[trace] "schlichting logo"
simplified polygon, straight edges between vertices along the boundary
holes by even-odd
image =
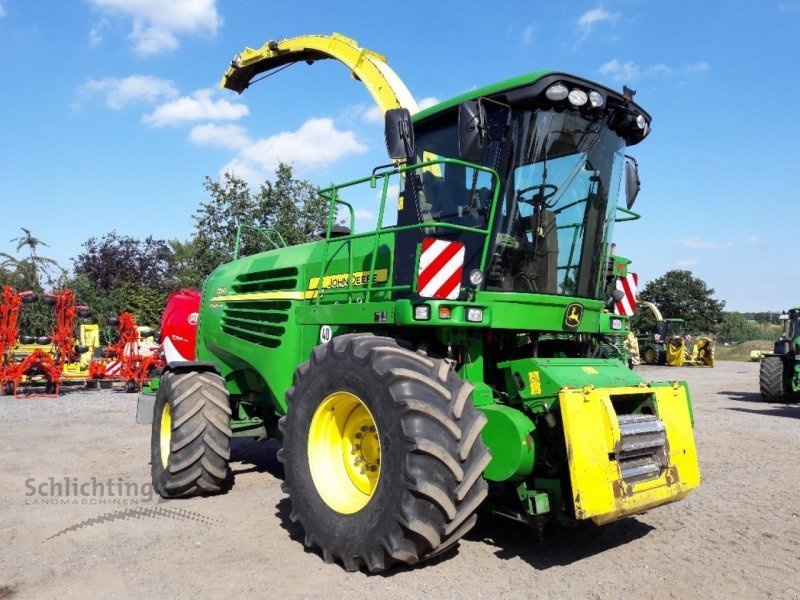
[[[120,477],[115,480],[111,478],[105,480],[95,477],[84,480],[74,477],[65,476],[61,478],[51,477],[44,480],[29,478],[25,480],[25,505],[123,505],[128,506],[151,502],[154,498],[154,489],[150,482],[142,483],[127,481]]]

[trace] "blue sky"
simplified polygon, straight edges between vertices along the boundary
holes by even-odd
[[[795,254],[798,193],[793,174],[800,164],[794,114],[800,98],[800,0],[673,2],[637,0],[594,2],[389,2],[226,0],[0,0],[0,73],[5,84],[0,99],[0,251],[14,253],[13,239],[26,227],[50,246],[40,251],[69,267],[87,239],[113,230],[122,235],[187,240],[192,233],[192,215],[205,196],[203,180],[233,166],[253,182],[270,176],[277,160],[293,163],[297,175],[320,185],[351,180],[386,162],[381,127],[367,92],[335,61],[296,65],[238,95],[219,88],[219,81],[234,53],[274,39],[339,32],[384,55],[418,101],[425,104],[540,68],[571,72],[619,89],[626,83],[653,117],[653,134],[631,151],[639,161],[643,187],[635,208],[643,219],[616,227],[617,252],[631,258],[642,283],[675,268],[687,269],[710,285],[729,311],[779,310],[800,304],[800,276]],[[376,206],[359,206],[359,227],[368,227]]]

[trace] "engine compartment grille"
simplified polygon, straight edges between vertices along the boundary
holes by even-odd
[[[666,431],[664,424],[656,415],[646,414],[623,414],[617,416],[620,430],[621,437],[615,449],[614,458],[618,463],[625,482],[631,484],[658,478],[666,467],[668,454]]]

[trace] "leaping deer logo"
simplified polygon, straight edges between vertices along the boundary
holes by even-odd
[[[580,324],[582,320],[583,308],[580,304],[570,304],[567,308],[564,321],[564,325],[569,328],[577,328]]]

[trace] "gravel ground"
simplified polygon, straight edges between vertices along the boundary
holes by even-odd
[[[228,493],[214,497],[165,502],[153,498],[149,473],[149,427],[135,424],[136,395],[116,390],[68,390],[59,398],[0,399],[0,598],[78,598],[221,597],[344,598],[357,595],[371,597],[504,598],[536,596],[542,598],[800,598],[800,508],[800,407],[764,404],[758,400],[758,363],[721,362],[714,368],[637,367],[646,380],[687,379],[695,405],[697,443],[704,483],[683,501],[600,528],[549,529],[541,542],[535,533],[512,522],[482,514],[477,527],[455,549],[434,562],[377,576],[346,572],[302,548],[300,531],[288,520],[288,502],[279,489],[282,475],[274,444],[235,440],[233,451],[234,486]]]

